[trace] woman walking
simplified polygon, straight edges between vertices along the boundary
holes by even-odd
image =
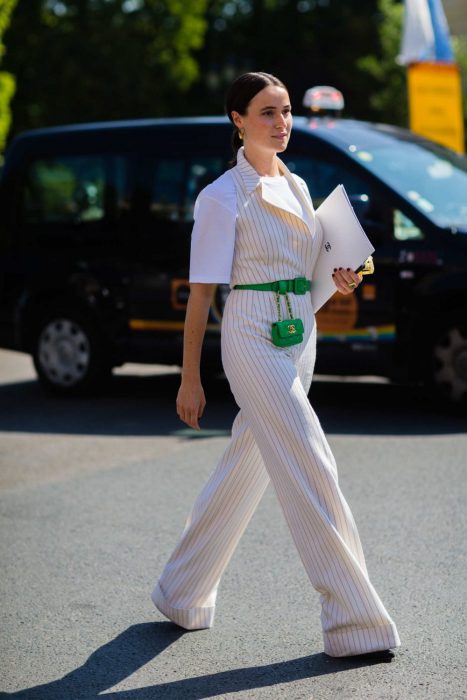
[[[231,288],[224,310],[221,339],[223,367],[240,410],[233,424],[231,440],[210,479],[193,505],[182,535],[153,592],[152,600],[164,615],[185,629],[203,629],[213,625],[217,588],[222,575],[270,480],[309,578],[321,599],[321,617],[325,653],[337,657],[379,652],[385,654],[400,643],[395,626],[369,580],[359,536],[349,508],[339,488],[335,459],[307,396],[312,379],[316,345],[316,327],[309,289],[322,236],[305,182],[289,172],[277,155],[286,149],[293,123],[288,92],[280,80],[266,73],[248,73],[236,79],[226,95],[226,111],[234,126],[233,142],[237,164],[203,190],[196,201],[190,265],[190,292],[185,325],[182,379],[177,398],[177,411],[181,420],[197,430],[206,402],[200,379],[200,357],[210,304],[216,283],[229,283]],[[354,271],[340,268],[333,273],[337,290],[344,294],[352,293],[362,280]]]

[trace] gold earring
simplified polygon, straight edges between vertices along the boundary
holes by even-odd
[[[244,136],[244,129],[239,129],[239,136],[240,140],[243,140]]]

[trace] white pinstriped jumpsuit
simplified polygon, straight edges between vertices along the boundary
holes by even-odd
[[[290,295],[294,316],[303,319],[305,327],[304,343],[279,349],[271,343],[271,324],[277,317],[274,292],[232,290],[227,298],[222,325],[222,357],[225,373],[240,409],[232,428],[232,438],[212,475],[192,507],[181,538],[154,589],[151,599],[164,615],[187,630],[211,627],[213,623],[217,588],[221,577],[270,480],[312,585],[320,594],[322,607],[321,618],[325,651],[332,656],[344,656],[399,647],[398,631],[369,580],[358,533],[349,508],[339,488],[335,460],[319,422],[307,398],[315,361],[316,329],[310,294]],[[245,284],[311,276],[321,236],[305,184],[278,163],[300,205],[302,216],[293,213],[284,201],[278,201],[266,179],[259,176],[239,150],[237,165],[205,190],[209,196],[216,197],[216,183],[228,183],[237,203],[230,285]]]

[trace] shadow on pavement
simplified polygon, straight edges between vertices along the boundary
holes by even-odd
[[[199,700],[228,693],[261,688],[375,664],[374,661],[351,659],[333,659],[321,653],[267,665],[242,668],[153,685],[147,687],[101,694],[106,690],[121,682],[146,664],[150,662],[187,632],[168,622],[152,622],[133,625],[107,644],[96,650],[83,665],[62,678],[52,682],[11,693],[0,693],[0,698],[15,700],[96,700],[101,696],[113,700],[153,700],[158,697],[167,700]]]
[[[41,433],[103,435],[173,435],[188,439],[230,434],[230,429],[237,409],[226,380],[221,378],[206,380],[205,387],[208,405],[201,423],[203,430],[199,433],[187,428],[179,420],[175,411],[175,401],[180,379],[178,374],[138,376],[123,375],[114,376],[108,387],[97,396],[60,398],[46,395],[35,380],[0,385],[0,430],[7,431]],[[326,432],[343,434],[416,435],[464,433],[467,428],[466,416],[451,414],[433,406],[410,388],[393,384],[335,380],[323,381],[317,376],[310,391],[310,400],[320,419]]]

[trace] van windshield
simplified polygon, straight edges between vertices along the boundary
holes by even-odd
[[[393,142],[390,148],[359,149],[355,146],[351,147],[352,156],[396,191],[409,200],[416,207],[435,222],[438,226],[463,230],[467,233],[467,158],[442,147],[421,145],[409,142]]]

